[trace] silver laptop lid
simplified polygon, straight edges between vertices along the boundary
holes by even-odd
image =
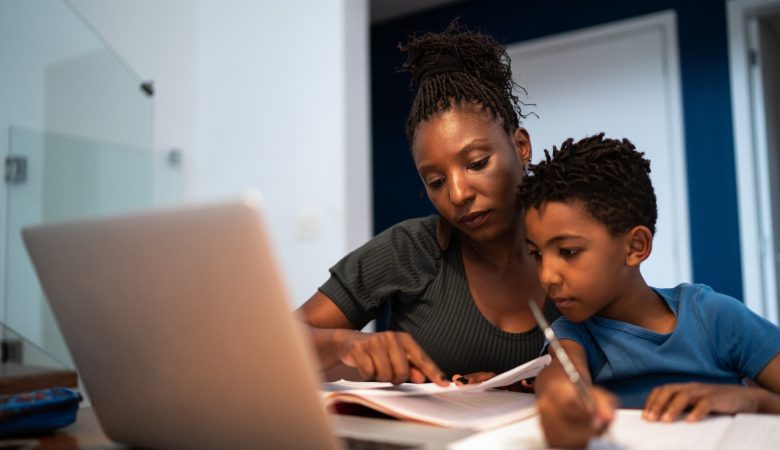
[[[23,230],[23,237],[47,297],[102,426],[108,437],[123,443],[154,448],[338,448],[318,396],[313,355],[290,311],[291,307],[254,197],[242,201],[63,224],[36,226]]]

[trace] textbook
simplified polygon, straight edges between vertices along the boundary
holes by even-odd
[[[535,376],[550,362],[550,355],[545,355],[491,378],[480,384],[458,387],[453,383],[444,388],[433,383],[404,383],[396,386],[391,383],[339,381],[321,384],[321,398],[327,408],[337,411],[345,405],[359,405],[395,418],[445,427],[485,430],[525,419],[536,414],[535,395],[498,389]]]

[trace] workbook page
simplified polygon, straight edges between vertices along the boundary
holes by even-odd
[[[767,414],[738,414],[734,419],[720,442],[718,449],[734,449],[739,448],[762,449],[780,449],[780,416]]]
[[[670,423],[647,422],[642,419],[640,410],[621,409],[617,411],[616,419],[605,436],[592,440],[588,448],[592,450],[631,449],[641,450],[672,449],[695,449],[699,450],[716,449],[733,419],[729,416],[711,417],[696,423],[681,421]],[[473,435],[449,445],[448,449],[453,450],[512,449],[543,449],[547,448],[537,415],[527,420]]]
[[[616,419],[605,436],[592,441],[588,448],[593,450],[622,448],[627,449],[657,449],[661,448],[669,450],[679,449],[683,450],[696,449],[700,450],[715,449],[733,419],[731,416],[711,416],[700,421],[691,423],[681,419],[671,423],[649,422],[641,418],[641,410],[630,409],[619,410]]]

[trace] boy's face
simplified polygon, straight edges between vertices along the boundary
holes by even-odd
[[[625,263],[629,245],[623,235],[613,236],[604,225],[589,214],[581,201],[543,203],[539,208],[529,208],[525,213],[526,235],[530,250],[536,259],[539,279],[549,298],[553,300],[561,313],[574,322],[581,322],[596,314],[619,298],[629,272]]]

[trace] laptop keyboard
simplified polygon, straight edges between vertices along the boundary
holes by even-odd
[[[385,442],[360,438],[348,437],[340,437],[344,450],[404,450],[419,449],[423,447],[417,445]]]

